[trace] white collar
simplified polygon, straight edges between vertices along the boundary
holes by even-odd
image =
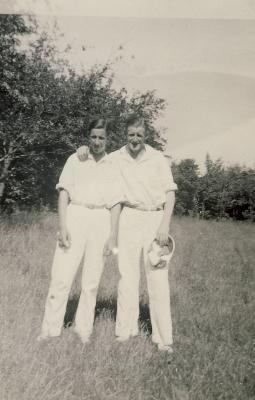
[[[109,156],[106,152],[105,155],[98,161],[96,161],[93,155],[89,152],[88,154],[88,158],[86,159],[91,160],[98,164],[100,163],[107,162],[109,160]]]
[[[132,162],[132,161],[138,163],[148,160],[156,154],[156,150],[149,145],[147,144],[145,144],[145,151],[142,156],[138,161],[136,159],[131,156],[127,150],[126,145],[125,145],[119,149],[121,150],[119,150],[124,157],[128,160]]]

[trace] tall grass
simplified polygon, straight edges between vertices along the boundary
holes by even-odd
[[[174,334],[174,355],[162,353],[151,343],[147,293],[145,279],[142,273],[140,296],[141,304],[141,335],[121,344],[114,340],[114,321],[116,310],[116,291],[118,279],[118,270],[112,259],[107,262],[99,290],[95,323],[92,341],[84,347],[69,327],[73,319],[79,294],[79,273],[73,286],[68,307],[62,336],[45,343],[38,343],[35,339],[39,333],[49,281],[51,264],[55,246],[56,226],[56,215],[50,214],[22,214],[0,221],[0,247],[1,267],[0,272],[1,314],[0,329],[1,341],[0,400],[166,400],[255,399],[255,327],[254,322],[255,308],[254,256],[255,225],[250,224],[225,222],[209,222],[186,218],[173,220],[172,230],[177,246],[170,273],[171,299]]]

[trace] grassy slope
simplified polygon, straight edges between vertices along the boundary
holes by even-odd
[[[255,399],[255,344],[254,310],[255,302],[254,264],[254,250],[255,225],[226,222],[209,222],[190,219],[174,219],[171,229],[176,239],[177,247],[170,274],[172,311],[174,330],[175,352],[173,356],[159,353],[150,340],[150,330],[146,286],[143,275],[141,281],[141,335],[122,345],[114,341],[114,320],[116,309],[116,287],[118,279],[117,267],[110,261],[105,269],[99,292],[94,334],[91,343],[84,348],[70,329],[64,329],[62,336],[47,343],[37,343],[35,339],[39,332],[49,281],[50,269],[55,243],[56,218],[54,214],[31,215],[25,217],[21,215],[0,224],[0,252],[1,310],[0,333],[1,337],[0,400],[111,400],[166,400]],[[67,326],[73,317],[79,291],[79,275],[73,287],[66,317]]]

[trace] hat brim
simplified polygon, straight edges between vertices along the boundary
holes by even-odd
[[[174,253],[175,249],[175,243],[174,239],[170,234],[168,237],[169,240],[168,241],[169,254],[159,256],[152,252],[149,252],[149,258],[153,267],[158,268],[164,268],[168,267],[171,259]],[[165,262],[165,265],[160,265],[162,260],[163,261]],[[157,240],[155,238],[153,242]]]

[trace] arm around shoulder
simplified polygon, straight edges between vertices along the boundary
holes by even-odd
[[[81,146],[77,149],[76,154],[80,162],[81,161],[86,161],[88,157],[89,151],[89,147],[85,145],[84,145],[82,146]]]

